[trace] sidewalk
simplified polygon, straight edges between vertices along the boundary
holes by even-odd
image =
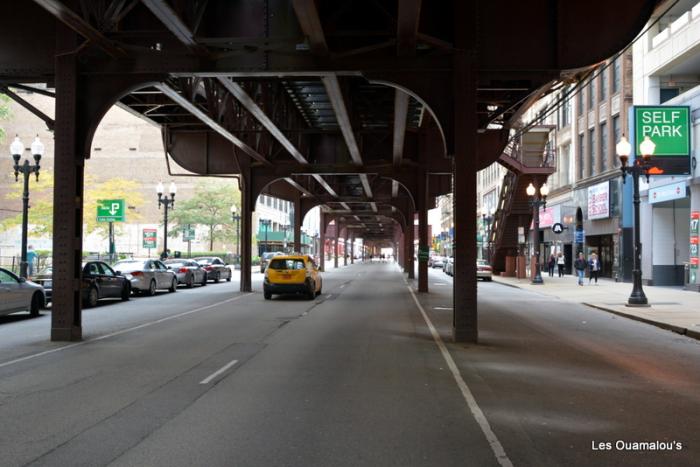
[[[651,306],[643,308],[625,306],[632,289],[632,283],[615,282],[610,279],[599,279],[598,286],[594,283],[588,284],[588,277],[584,281],[585,286],[578,286],[576,276],[550,277],[545,273],[543,275],[544,285],[532,285],[529,279],[519,279],[511,277],[494,276],[494,282],[573,302],[580,303],[595,308],[650,324],[700,340],[700,293],[684,290],[680,287],[645,286],[644,291]]]

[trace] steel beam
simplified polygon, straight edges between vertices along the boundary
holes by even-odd
[[[236,146],[249,156],[254,159],[267,165],[272,165],[267,159],[230,132],[194,104],[168,85],[164,83],[159,83],[154,86],[178,104],[187,110],[201,121],[225,138],[232,142]]]
[[[308,39],[311,52],[316,55],[328,55],[329,51],[316,5],[314,0],[293,0],[293,7],[303,33]]]
[[[205,56],[209,55],[208,49],[197,43],[191,30],[175,12],[165,0],[140,0],[166,28],[183,44],[198,55]]]
[[[239,84],[228,78],[222,77],[218,77],[218,81],[260,122],[270,133],[289,153],[295,160],[302,164],[308,164],[308,160],[300,153],[296,147],[280,130],[277,126],[265,113],[245,91]]]
[[[320,175],[316,174],[312,174],[312,176],[330,195],[336,198],[339,197],[337,193]]]
[[[362,166],[362,158],[353,132],[349,114],[347,110],[341,88],[337,76],[333,74],[321,77],[332,106],[352,160],[355,165]]]
[[[297,182],[291,177],[285,177],[285,181],[305,195],[308,196],[313,196],[313,194],[307,189]]]
[[[398,4],[397,33],[397,51],[399,55],[411,55],[415,54],[416,48],[421,6],[421,0],[400,0]]]
[[[409,95],[397,88],[395,91],[394,116],[393,141],[393,162],[395,166],[400,166],[402,161],[404,149],[405,135],[408,111],[409,103]]]
[[[368,175],[363,173],[364,174],[359,174],[359,177],[361,181],[364,190],[367,197],[371,199],[373,197],[373,193],[369,182]]]
[[[22,98],[6,87],[0,85],[0,92],[5,94],[20,105],[39,118],[44,121],[47,127],[50,131],[54,131],[55,121],[48,116],[40,110],[27,101]]]
[[[95,28],[73,11],[58,0],[34,0],[34,2],[55,17],[61,22],[74,31],[97,45],[113,58],[123,58],[127,56],[126,52],[104,36],[100,31]]]

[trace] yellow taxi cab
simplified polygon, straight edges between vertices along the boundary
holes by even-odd
[[[322,289],[322,279],[319,273],[318,268],[311,256],[299,254],[289,254],[291,255],[274,256],[270,261],[265,271],[263,290],[265,299],[271,299],[272,294],[280,294],[303,293],[308,299],[312,299],[321,293]]]

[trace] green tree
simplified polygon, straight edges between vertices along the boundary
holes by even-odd
[[[0,120],[7,120],[10,116],[9,102],[9,98],[4,94],[0,94]],[[4,128],[0,125],[0,143],[3,143],[6,135]]]
[[[213,245],[216,240],[237,240],[232,221],[230,209],[232,205],[236,205],[240,213],[240,192],[232,182],[225,182],[209,180],[200,182],[196,185],[194,196],[189,199],[176,202],[170,218],[176,226],[169,231],[169,236],[176,237],[189,225],[201,225],[207,229],[207,239],[209,243],[209,249],[213,251]]]
[[[128,206],[140,207],[144,201],[139,189],[140,185],[136,182],[120,178],[113,178],[101,183],[95,181],[93,176],[86,176],[84,198],[84,220],[86,233],[100,232],[106,237],[108,233],[108,223],[97,223],[96,218],[97,201],[103,199],[126,199]],[[53,231],[53,190],[54,180],[52,172],[42,170],[38,183],[33,176],[30,180],[30,205],[28,221],[31,235],[51,235]],[[5,230],[21,224],[23,216],[19,212],[17,215],[6,219],[0,224],[0,230]],[[13,187],[12,191],[5,197],[9,200],[19,200],[22,196],[22,183],[18,182]],[[127,221],[139,220],[141,216],[137,213],[127,213]]]

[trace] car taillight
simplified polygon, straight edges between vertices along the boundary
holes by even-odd
[[[140,276],[144,274],[140,271],[135,271],[130,274],[133,276]]]
[[[206,266],[203,268],[207,271],[212,271],[213,269],[213,267],[211,266]]]
[[[179,271],[181,273],[187,273],[188,271],[188,269],[183,267],[184,268],[180,268]]]

